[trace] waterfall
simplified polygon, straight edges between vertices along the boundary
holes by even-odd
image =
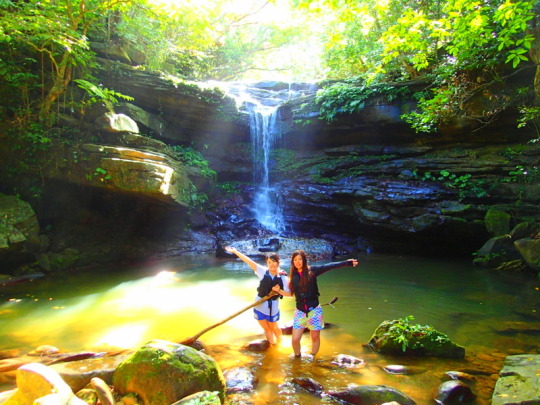
[[[273,152],[279,145],[282,133],[282,129],[279,119],[279,106],[287,100],[302,94],[312,93],[316,90],[313,84],[299,85],[295,90],[290,83],[280,90],[268,90],[263,87],[238,83],[227,83],[224,89],[230,96],[235,98],[240,109],[246,111],[249,115],[250,132],[252,143],[253,177],[254,185],[254,198],[252,206],[254,217],[262,226],[277,235],[282,236],[287,228],[283,215],[283,197],[280,192],[278,184],[272,183],[271,174],[275,160]]]
[[[255,192],[253,206],[254,217],[262,226],[279,235],[285,230],[283,215],[282,199],[279,192],[279,188],[271,184],[270,178],[270,174],[274,161],[272,153],[281,136],[281,130],[277,120],[278,112],[278,106],[265,106],[261,104],[249,102],[246,106],[249,113],[250,123],[250,129],[253,152],[253,175],[255,187]]]

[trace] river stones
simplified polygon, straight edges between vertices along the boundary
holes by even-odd
[[[445,405],[455,405],[460,404],[474,400],[477,396],[471,391],[470,387],[463,382],[458,380],[451,380],[443,383],[439,386],[438,391],[434,399],[438,404]]]
[[[357,358],[353,356],[344,354],[340,354],[336,356],[332,362],[332,364],[337,365],[340,367],[347,368],[361,368],[365,366],[365,362],[363,359]]]
[[[319,394],[324,391],[324,387],[319,383],[312,378],[306,377],[296,377],[291,381],[295,384],[308,391],[315,394]]]
[[[72,390],[62,379],[59,374],[49,367],[39,363],[30,363],[20,367],[17,371],[17,387],[9,397],[3,403],[3,405],[37,404],[74,405],[86,405],[86,403],[74,395]]]
[[[218,392],[202,391],[197,393],[192,394],[171,405],[221,405],[221,401]]]
[[[110,385],[112,384],[114,372],[118,366],[129,357],[129,354],[121,354],[116,356],[108,356],[55,364],[49,366],[54,370],[59,373],[62,378],[71,388],[73,392],[77,392],[88,385],[94,377],[98,377]]]
[[[426,369],[420,367],[400,365],[387,365],[382,367],[384,371],[390,374],[401,375],[411,375],[418,374],[422,373],[426,371]]]
[[[91,378],[91,385],[94,389],[96,393],[98,399],[101,405],[115,405],[115,401],[112,392],[111,388],[101,379],[97,377]]]
[[[257,377],[254,374],[251,370],[245,367],[236,367],[224,371],[223,375],[226,381],[227,391],[228,392],[252,391],[255,387],[258,381]]]
[[[402,405],[415,405],[416,403],[413,399],[396,389],[395,388],[383,385],[362,385],[342,389],[334,391],[329,391],[326,393],[342,401],[357,405],[376,405],[395,401]]]
[[[267,351],[270,347],[270,344],[268,340],[264,339],[258,339],[248,343],[245,348],[250,351],[261,352]]]
[[[468,373],[459,371],[449,371],[445,373],[445,377],[449,378],[451,380],[472,381],[476,380],[476,377]]]

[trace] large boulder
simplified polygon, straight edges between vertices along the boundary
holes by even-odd
[[[9,397],[3,402],[3,405],[28,405],[39,404],[72,405],[85,405],[86,403],[75,396],[71,389],[54,370],[42,364],[36,363],[30,363],[20,367],[17,371],[17,387]]]
[[[529,268],[536,271],[540,271],[540,239],[524,238],[525,239],[520,239],[514,242],[514,245],[518,251]]]
[[[143,346],[118,366],[113,377],[113,385],[116,391],[122,394],[135,393],[142,399],[145,405],[169,405],[189,395],[202,391],[217,391],[222,402],[225,398],[226,385],[223,375],[219,366],[213,358],[190,347],[168,341],[154,340]]]
[[[538,371],[540,368],[540,355],[536,354],[523,354],[510,356],[505,359],[503,369],[499,372],[500,377],[496,383],[492,398],[492,405],[521,404],[540,404],[540,377]]]
[[[2,263],[2,271],[9,272],[9,270],[18,266],[35,260],[40,248],[40,240],[39,235],[40,227],[35,213],[30,204],[14,196],[5,195],[0,193],[0,263]]]
[[[510,227],[511,215],[501,210],[495,209],[489,209],[486,213],[484,220],[487,228],[488,232],[494,236],[500,236],[506,234],[510,231]]]
[[[139,133],[139,129],[135,121],[127,115],[108,112],[101,116],[96,119],[96,127],[106,132],[115,133],[121,133],[125,132],[134,133]]]
[[[491,238],[487,241],[484,244],[477,252],[474,261],[476,265],[484,266],[493,268],[512,260],[516,260],[521,257],[514,247],[514,243],[509,234],[504,234],[506,235],[496,236]]]
[[[536,222],[523,222],[518,224],[508,233],[490,238],[477,252],[473,263],[494,268],[503,269],[514,268],[509,263],[514,262],[524,268],[528,267],[533,270],[540,271],[540,239],[537,237],[540,229],[540,224]]]
[[[44,177],[51,180],[60,181],[82,186],[90,186],[115,192],[148,198],[158,202],[166,203],[175,206],[188,207],[192,202],[192,198],[196,188],[192,180],[201,174],[190,171],[181,163],[167,154],[168,149],[164,143],[131,133],[123,133],[113,134],[109,133],[104,136],[109,144],[83,144],[74,149],[60,145],[55,146],[55,153],[65,158],[59,159],[60,163],[51,164],[44,166],[43,173]]]
[[[465,348],[453,342],[444,334],[439,332],[429,325],[424,326],[420,325],[412,325],[411,322],[414,318],[409,316],[403,319],[382,322],[374,332],[367,345],[375,351],[383,354],[400,355],[428,356],[448,358],[463,358],[465,355]]]

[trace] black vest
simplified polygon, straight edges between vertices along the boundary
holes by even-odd
[[[294,273],[292,280],[292,284],[294,289],[294,293],[296,300],[296,308],[303,311],[307,313],[309,308],[313,308],[319,305],[319,300],[318,298],[320,294],[318,288],[316,276],[309,277],[308,283],[306,291],[300,291],[300,281],[301,277],[299,273]]]
[[[269,294],[272,290],[272,286],[279,285],[282,290],[284,288],[282,279],[279,273],[273,278],[267,270],[260,282],[259,286],[257,290],[258,292],[258,296],[262,298]],[[269,300],[275,300],[282,297],[280,294],[274,296]]]

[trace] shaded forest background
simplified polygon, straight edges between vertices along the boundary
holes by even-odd
[[[418,144],[430,143],[430,135],[452,126],[462,144],[482,132],[482,143],[492,135],[494,143],[499,142],[494,126],[506,133],[498,118],[510,118],[523,144],[537,143],[540,87],[539,1],[492,1],[456,0],[446,1],[258,0],[240,1],[90,0],[26,1],[0,0],[0,157],[0,193],[19,196],[34,207],[41,207],[41,233],[55,227],[43,220],[43,213],[55,206],[59,191],[67,191],[71,173],[57,165],[56,171],[65,174],[60,183],[49,182],[48,199],[44,166],[53,166],[57,155],[76,167],[83,166],[80,144],[97,142],[97,132],[84,124],[94,122],[96,111],[102,114],[120,102],[146,97],[157,118],[178,116],[174,107],[183,95],[203,113],[197,117],[186,110],[182,114],[202,124],[209,114],[231,117],[212,117],[213,126],[230,125],[237,138],[248,134],[247,126],[239,121],[236,110],[212,81],[247,81],[316,82],[319,89],[313,100],[289,105],[292,132],[289,137],[293,142],[305,136],[337,139],[335,144],[348,144],[345,132],[322,131],[357,119],[370,103],[406,100],[415,108],[402,110],[397,119],[419,138]],[[182,226],[192,226],[197,220],[191,209],[202,214],[211,205],[205,189],[217,173],[209,166],[211,146],[225,154],[225,129],[204,140],[197,128],[186,138],[176,124],[171,124],[176,133],[162,148],[171,147],[180,162],[199,171],[204,181],[185,188],[185,198],[190,201],[184,213],[189,217]],[[458,191],[473,184],[469,174],[456,176],[447,159],[438,170],[440,178],[428,178],[429,170],[418,181],[436,180]],[[528,185],[537,183],[540,176],[537,165],[517,163],[511,165],[510,179],[499,179]],[[353,148],[331,163],[341,169],[321,180],[359,174],[357,150]],[[85,186],[101,180],[104,184],[111,174],[96,163],[81,181]],[[57,250],[66,250],[66,235],[80,236],[80,232],[57,232]],[[172,100],[159,102],[163,88],[177,90]],[[156,209],[145,200],[138,219]],[[224,199],[222,220],[226,223],[231,200]],[[143,93],[129,91],[132,84],[142,85]],[[518,194],[503,197],[521,204]],[[101,209],[119,206],[109,202],[100,204]],[[232,239],[224,231],[218,240]],[[97,226],[91,241],[103,230]],[[396,138],[403,135],[382,128]],[[364,132],[354,143],[363,143]],[[73,224],[79,220],[79,213],[73,215]],[[59,218],[68,217],[64,211],[57,214]],[[91,202],[97,198],[91,193],[87,193]],[[71,197],[82,194],[74,189]],[[115,198],[122,198],[125,188]],[[512,151],[522,150],[513,144]],[[503,91],[506,83],[514,83]]]

